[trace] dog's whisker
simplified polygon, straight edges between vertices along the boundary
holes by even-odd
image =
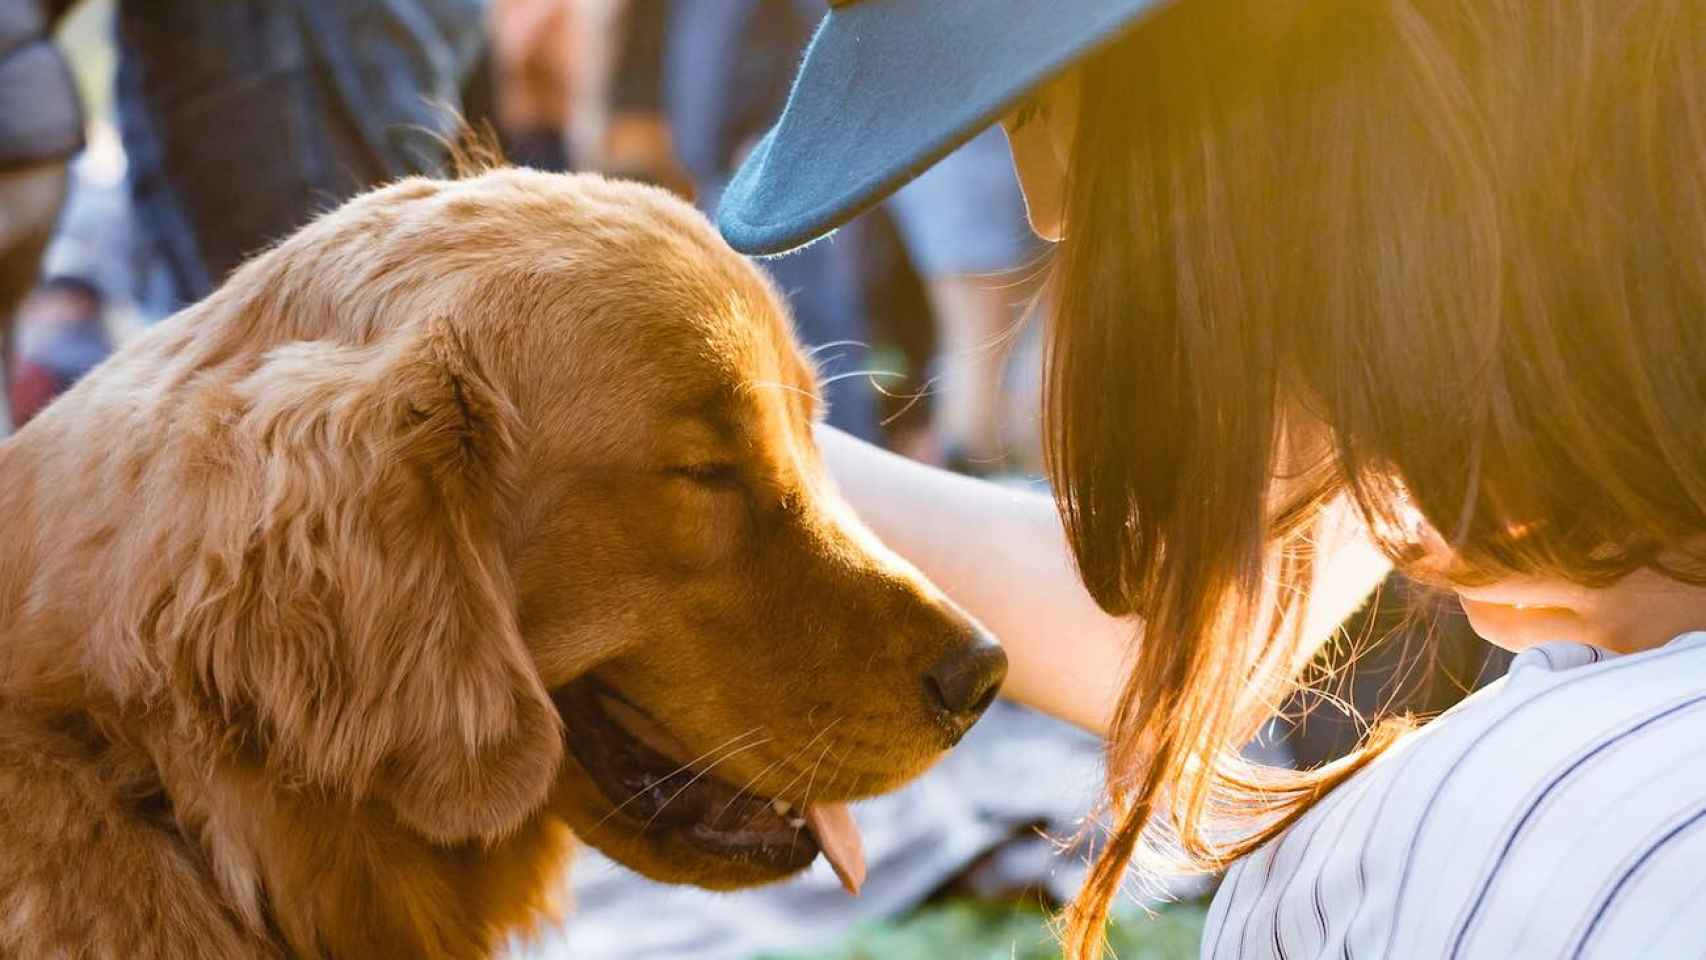
[[[837,759],[837,763],[835,768],[828,781],[831,784],[835,783],[838,779],[844,766],[846,758],[846,751],[836,752]]]
[[[811,749],[814,744],[832,730],[837,723],[841,723],[842,718],[838,718],[825,725],[811,738],[791,752],[780,762],[786,762],[786,764],[791,764],[795,758]],[[803,774],[793,774],[793,779],[782,785],[784,787],[775,792],[779,795],[782,793],[786,793],[794,784],[800,783],[800,777]],[[813,713],[817,713],[817,708],[813,707],[805,716],[807,716],[807,721],[810,721],[810,717]],[[800,807],[804,808],[805,806],[803,802]],[[767,766],[765,772],[769,771]]]
[[[744,745],[725,754],[699,771],[674,793],[664,801],[642,827],[642,832],[650,827],[668,806],[717,766],[739,754],[770,742],[772,738],[767,738]]]
[[[818,733],[790,755],[790,761],[795,757],[802,755],[812,747],[844,718],[838,717],[818,731]],[[786,793],[808,773],[802,769],[786,784],[776,792],[777,796]]]
[[[812,400],[819,399],[814,392],[797,386],[776,381],[764,380],[748,380],[742,385],[747,388],[768,387],[789,391]]]
[[[812,766],[812,772],[804,793],[803,809],[809,810],[811,806],[810,798],[815,784],[817,773],[832,746],[832,742],[826,742],[821,750],[817,759]],[[797,839],[803,826],[795,827],[790,843],[790,852]]]
[[[848,371],[824,378],[819,383],[820,387],[829,385],[842,380],[860,377],[870,377],[874,385],[877,377],[905,379],[907,374],[895,371],[868,369]]]
[[[891,392],[879,383],[873,382],[872,387],[883,396],[892,399],[905,399],[915,402],[933,395],[935,386],[941,378],[939,375],[931,377],[921,384],[917,389],[910,392]]]
[[[720,817],[745,795],[754,789],[759,781],[776,767],[786,765],[809,749],[813,743],[827,732],[832,724],[822,729],[804,745],[795,749],[785,756],[769,764],[748,780],[746,784],[719,810],[718,817]],[[815,704],[807,713],[806,722],[810,723],[811,718],[820,707]],[[798,779],[797,775],[787,786],[776,792],[781,794]]]
[[[927,380],[916,389],[910,392],[892,392],[879,383],[872,383],[873,388],[883,396],[892,399],[907,399],[915,402],[920,399],[925,398],[934,394],[934,387],[941,376],[933,376]]]
[[[793,753],[788,757],[776,760],[762,768],[758,773],[749,778],[745,785],[719,810],[713,820],[717,820],[724,816],[731,807],[751,791],[764,776],[768,775],[770,771],[792,759]]]
[[[820,729],[813,737],[790,752],[786,758],[786,762],[790,763],[807,753],[824,734],[828,732],[828,727]],[[798,781],[800,774],[796,773],[795,777],[777,793],[784,792]]]
[[[806,358],[813,358],[822,351],[838,347],[856,347],[870,350],[870,344],[864,341],[849,339],[831,341],[816,345],[803,351]]]
[[[933,392],[933,388],[939,378],[932,377],[910,394],[892,394],[884,390],[881,385],[873,382],[873,388],[882,395],[889,398],[905,398],[906,402],[892,414],[882,420],[881,425],[886,427],[905,415],[914,407]]]
[[[785,759],[784,764],[790,764],[809,750],[812,743],[808,742],[789,753]],[[777,796],[787,793],[800,778],[804,775],[804,771],[800,771],[773,793]]]
[[[753,734],[761,732],[763,728],[760,724],[729,738],[692,760],[688,761],[666,774],[662,779],[667,779],[690,769],[697,764]],[[594,825],[594,829],[601,826],[640,796],[640,794],[634,794],[615,806]]]
[[[805,806],[810,807],[810,798],[814,789],[817,775],[833,744],[827,741],[821,750],[817,759],[812,766],[812,772],[804,792]]]

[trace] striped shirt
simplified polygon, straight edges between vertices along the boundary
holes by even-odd
[[[1233,867],[1216,896],[1205,927],[1201,957],[1372,960],[1376,958],[1706,958],[1706,633],[1689,633],[1656,650],[1616,657],[1576,644],[1550,644],[1523,652],[1505,676],[1398,743],[1266,846]]]

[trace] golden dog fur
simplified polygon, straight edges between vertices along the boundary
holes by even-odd
[[[853,520],[827,481],[811,439],[817,388],[772,288],[689,208],[655,190],[598,179],[502,170],[455,182],[408,180],[360,197],[245,265],[216,293],[139,337],[0,448],[0,828],[0,957],[479,957],[552,916],[575,836],[656,877],[725,888],[777,879],[776,871],[717,857],[623,817],[577,765],[552,693],[592,675],[657,720],[693,756],[747,738],[715,771],[758,792],[795,801],[852,799],[889,789],[925,768],[955,738],[921,702],[918,677],[976,630]]]

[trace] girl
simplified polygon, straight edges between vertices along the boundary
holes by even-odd
[[[1207,0],[1096,2],[856,0],[835,4],[807,57],[787,110],[730,187],[719,222],[737,248],[774,253],[831,229],[993,118],[1002,117],[1038,233],[1057,239],[1046,407],[1054,506],[905,463],[831,433],[823,438],[832,472],[874,527],[1005,639],[1012,662],[1008,694],[1107,733],[1110,839],[1068,921],[1069,955],[1098,957],[1102,924],[1130,860],[1229,872],[1208,918],[1204,956],[1354,957],[1699,956],[1706,950],[1706,633],[1706,551],[1706,0]],[[1392,563],[1458,597],[1482,637],[1521,653],[1508,676],[1426,727],[1378,729],[1344,762],[1305,772],[1250,768],[1235,751],[1289,693],[1338,623]]]

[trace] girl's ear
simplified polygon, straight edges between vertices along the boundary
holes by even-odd
[[[1080,71],[1073,70],[1044,86],[1015,111],[1002,120],[1033,232],[1046,241],[1058,241],[1063,237],[1067,200],[1067,178],[1072,147],[1077,131],[1079,109]]]
[[[347,796],[387,802],[400,820],[434,840],[492,839],[510,831],[541,806],[556,774],[563,748],[560,721],[517,629],[515,594],[501,538],[515,483],[517,414],[483,374],[450,322],[436,320],[415,325],[372,347],[300,342],[277,349],[236,386],[241,414],[230,428],[229,505],[241,515],[211,519],[200,567],[222,573],[195,581],[201,590],[180,590],[170,603],[178,693],[229,735],[234,730],[277,774]]]

